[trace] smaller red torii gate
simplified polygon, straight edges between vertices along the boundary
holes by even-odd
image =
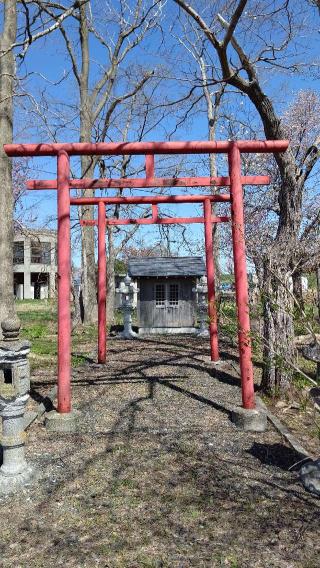
[[[160,217],[158,210],[159,197],[161,203],[173,203],[172,198],[168,196],[160,196],[145,198],[143,204],[151,204],[152,210],[151,218],[106,218],[106,205],[116,200],[116,204],[128,205],[128,200],[133,201],[131,197],[105,198],[101,197],[95,198],[71,198],[70,205],[98,205],[98,220],[81,220],[80,225],[85,226],[98,226],[98,363],[106,363],[106,286],[107,276],[105,230],[107,225],[129,225],[133,224],[144,225],[154,225],[189,224],[200,223],[205,225],[205,240],[206,262],[208,289],[208,307],[211,361],[217,362],[219,358],[217,318],[215,296],[215,281],[213,251],[212,224],[230,221],[229,217],[223,216],[217,217],[212,215],[212,202],[224,201],[226,196],[204,196],[194,195],[192,202],[203,202],[204,217]],[[190,196],[173,196],[182,198],[182,202],[190,203]],[[141,205],[139,198],[132,198]]]
[[[57,180],[33,180],[28,182],[27,187],[34,190],[47,189],[57,189],[58,228],[58,413],[69,413],[71,409],[71,316],[70,303],[71,281],[70,212],[70,205],[98,204],[98,221],[91,220],[94,224],[98,223],[99,239],[98,247],[99,265],[99,359],[105,360],[101,338],[105,332],[105,272],[105,229],[107,224],[114,225],[135,223],[139,224],[204,223],[208,282],[208,306],[210,321],[211,359],[218,360],[217,322],[214,298],[214,268],[212,234],[212,223],[228,221],[225,217],[212,217],[211,202],[230,202],[238,327],[238,336],[243,408],[250,409],[255,407],[249,312],[244,229],[243,194],[242,185],[264,185],[270,181],[268,176],[241,176],[241,153],[269,153],[284,152],[288,146],[287,140],[267,141],[237,141],[144,142],[114,143],[8,144],[3,146],[7,155],[13,157],[42,156],[57,156]],[[133,179],[70,179],[70,156],[83,155],[146,155],[146,177]],[[158,178],[154,177],[154,156],[161,154],[207,154],[224,153],[228,155],[229,177]],[[70,198],[70,189],[178,187],[201,187],[206,186],[230,186],[230,194],[201,195],[147,196]],[[151,219],[107,219],[105,212],[106,204],[151,204],[152,214]],[[203,203],[204,212],[203,217],[175,218],[159,218],[157,206],[161,203]]]

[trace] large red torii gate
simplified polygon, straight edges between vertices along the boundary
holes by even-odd
[[[269,184],[268,176],[241,176],[241,153],[253,153],[284,152],[288,146],[288,140],[273,141],[219,141],[103,143],[19,144],[4,145],[5,152],[11,157],[34,156],[57,156],[57,180],[33,180],[27,183],[29,189],[57,189],[58,225],[58,413],[69,413],[71,409],[71,317],[70,302],[71,280],[70,219],[70,205],[98,204],[98,216],[99,238],[98,246],[99,266],[99,359],[105,361],[101,340],[104,336],[105,307],[105,224],[136,224],[204,223],[208,282],[211,358],[216,361],[218,357],[217,328],[214,298],[214,271],[212,241],[212,222],[227,222],[228,218],[212,217],[211,202],[230,202],[238,326],[238,334],[243,408],[250,409],[255,408],[251,346],[245,247],[242,184]],[[70,179],[70,155],[146,155],[146,178],[132,179]],[[194,154],[227,153],[230,177],[154,178],[154,156],[160,154]],[[87,198],[70,198],[70,189],[174,187],[196,187],[200,186],[230,186],[230,194],[167,196],[142,196]],[[106,219],[105,210],[106,204],[151,204],[153,216],[149,219]],[[174,218],[159,218],[158,213],[158,203],[203,203],[204,217]]]

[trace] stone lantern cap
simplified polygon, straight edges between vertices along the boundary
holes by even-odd
[[[0,342],[0,363],[3,362],[3,359],[9,359],[19,357],[25,357],[29,353],[30,349],[30,342],[26,340],[20,340],[19,335],[21,326],[21,322],[16,316],[12,316],[1,322],[1,326],[2,330],[3,338]]]
[[[120,282],[120,286],[115,291],[125,296],[133,296],[134,294],[139,292],[139,289],[134,282],[133,283],[131,277],[127,274],[124,279]]]
[[[16,316],[12,316],[1,322],[1,326],[4,339],[7,341],[15,341],[19,336],[21,326],[21,322],[20,321]]]

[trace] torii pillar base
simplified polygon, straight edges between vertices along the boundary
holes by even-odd
[[[267,428],[267,416],[266,412],[261,409],[256,408],[254,409],[246,409],[242,407],[237,407],[232,410],[231,417],[232,422],[240,429],[247,432],[264,432]]]
[[[81,415],[80,411],[74,410],[68,413],[60,413],[54,410],[46,414],[45,421],[45,425],[48,432],[71,433],[76,433],[78,430],[79,419]]]

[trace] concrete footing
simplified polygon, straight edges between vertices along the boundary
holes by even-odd
[[[267,416],[266,412],[261,409],[245,409],[241,407],[237,407],[232,409],[231,418],[233,423],[240,429],[245,431],[260,432],[264,432],[267,427]]]
[[[69,413],[59,413],[56,411],[52,411],[46,414],[45,419],[45,425],[48,432],[76,433],[79,420],[81,414],[78,410],[73,410]]]
[[[20,474],[12,475],[7,475],[0,471],[0,496],[4,496],[16,493],[20,491],[25,487],[27,487],[37,480],[39,476],[38,472],[32,467],[28,465]]]

